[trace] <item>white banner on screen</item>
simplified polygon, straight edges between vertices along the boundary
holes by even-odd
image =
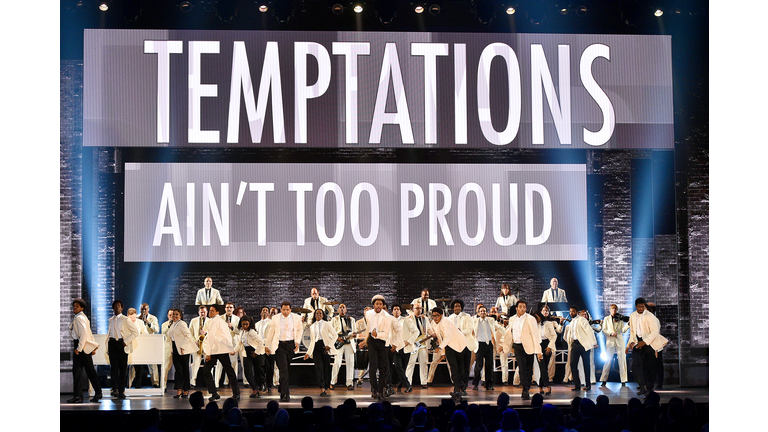
[[[343,164],[126,163],[125,170],[125,261],[192,261],[203,262],[230,261],[478,261],[517,260],[587,260],[586,169],[582,164]]]

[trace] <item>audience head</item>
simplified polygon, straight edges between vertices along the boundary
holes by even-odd
[[[227,415],[227,419],[228,425],[233,426],[239,426],[242,418],[242,415],[241,410],[237,407],[232,407],[229,411]]]
[[[194,410],[202,410],[205,405],[204,397],[202,391],[196,391],[189,395],[189,403]]]
[[[146,412],[145,417],[145,423],[148,428],[152,426],[158,427],[160,423],[161,418],[160,417],[160,411],[156,408],[151,408]]]
[[[284,409],[279,409],[275,415],[275,426],[282,427],[287,427],[289,423],[290,420],[288,412]]]
[[[534,408],[540,408],[543,404],[543,395],[540,393],[535,393],[531,398],[531,407]]]
[[[218,406],[216,402],[212,401],[206,405],[205,412],[206,414],[206,418],[220,419],[220,411]]]
[[[478,404],[470,404],[467,409],[466,412],[469,424],[472,425],[478,425],[482,424],[482,412]]]
[[[585,398],[580,401],[579,410],[581,417],[586,418],[591,418],[595,417],[596,411],[596,405],[591,399]]]
[[[509,404],[510,399],[508,394],[506,392],[502,392],[498,395],[497,400],[497,407],[502,408],[506,408]]]
[[[238,406],[238,401],[232,397],[225,399],[223,404],[222,407],[222,415],[226,418],[229,412],[232,408],[237,408]]]
[[[379,403],[371,403],[368,408],[368,417],[369,421],[381,421],[383,414],[383,406]]]
[[[651,390],[652,391],[649,391],[645,398],[644,405],[647,407],[658,407],[660,403],[660,396],[655,392]]]
[[[350,414],[353,414],[357,407],[355,399],[351,398],[348,398],[342,403],[350,409]]]
[[[304,411],[309,411],[313,409],[313,401],[312,397],[308,396],[305,396],[301,401],[301,406]]]
[[[502,415],[501,426],[501,430],[506,431],[511,431],[520,430],[521,426],[520,420],[517,411],[512,408],[507,408]]]
[[[452,414],[450,422],[452,429],[458,431],[462,431],[468,424],[468,420],[466,415],[464,411],[460,410],[457,410]]]
[[[582,398],[577,396],[571,401],[570,406],[570,414],[573,415],[578,415],[578,413],[580,405]]]
[[[415,426],[425,426],[427,422],[427,412],[425,408],[421,407],[417,407],[414,411],[412,416],[413,422]]]
[[[319,423],[324,424],[332,424],[334,421],[333,409],[329,406],[322,406],[319,411]]]
[[[252,418],[253,426],[262,426],[264,425],[266,420],[266,416],[264,411],[260,409],[257,409],[253,411]]]
[[[545,425],[556,424],[559,422],[559,412],[558,408],[553,405],[549,404],[544,404],[541,410],[541,418]]]
[[[271,416],[275,416],[279,409],[279,402],[275,400],[271,400],[271,401],[267,403],[266,410],[267,410],[267,414]]]

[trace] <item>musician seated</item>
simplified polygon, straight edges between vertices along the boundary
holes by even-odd
[[[310,325],[314,320],[314,311],[318,309],[323,309],[325,312],[327,317],[330,318],[334,315],[334,309],[332,305],[328,304],[327,298],[320,296],[317,288],[313,287],[311,290],[311,296],[304,301],[303,308],[311,310],[309,314],[303,316],[303,320],[305,321],[309,320]]]
[[[429,290],[425,288],[421,292],[421,296],[415,299],[410,303],[413,305],[420,304],[422,309],[422,313],[428,317],[432,316],[431,315],[431,310],[437,306],[436,302],[428,297],[430,296]],[[412,311],[413,310],[409,311],[409,315],[412,315]]]

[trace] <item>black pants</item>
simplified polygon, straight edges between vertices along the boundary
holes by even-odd
[[[322,340],[318,340],[314,345],[313,354],[313,359],[317,382],[319,387],[324,390],[330,388],[331,372],[331,368],[330,355],[325,352],[325,346]]]
[[[394,353],[394,366],[395,374],[399,382],[399,387],[402,386],[406,387],[406,389],[411,387],[411,383],[405,373],[405,368],[406,368],[412,354],[405,354],[403,348]]]
[[[76,355],[73,354],[73,392],[75,397],[81,396],[83,389],[82,383],[84,370],[87,377],[94,389],[96,395],[101,395],[102,391],[98,377],[93,364],[92,354],[87,354],[81,351]],[[79,340],[74,340],[74,348],[76,349],[79,344]]]
[[[263,355],[257,355],[257,357],[253,359],[254,371],[254,382],[249,382],[258,389],[264,387],[266,383],[266,377],[267,357],[269,357],[265,354]],[[274,372],[273,371],[270,371],[270,375]],[[270,380],[272,379],[271,375]],[[245,369],[245,363],[244,366]]]
[[[539,387],[549,387],[550,385],[548,374],[548,367],[550,358],[552,355],[552,351],[550,354],[546,354],[546,350],[549,344],[549,340],[544,340],[541,342],[542,360],[538,360],[540,372]]]
[[[189,368],[190,362],[190,354],[180,355],[177,351],[176,344],[172,340],[172,359],[175,370],[174,381],[174,390],[181,390],[186,392],[190,390],[190,372]]]
[[[123,343],[123,339],[115,340],[114,338],[110,338],[108,342],[108,350],[112,379],[112,388],[118,391],[119,394],[124,394],[127,377],[127,368],[128,354],[124,352],[125,347]]]
[[[275,354],[268,355],[264,355],[262,370],[263,383],[266,388],[270,390],[273,386],[274,376],[274,370],[276,363],[275,358]]]
[[[210,361],[206,361],[203,370],[204,377],[209,394],[216,394],[216,388],[212,374],[212,370],[218,361],[222,366],[226,374],[233,392],[233,396],[239,395],[239,388],[236,374],[231,364],[228,353],[218,354],[210,355]]]
[[[292,339],[288,341],[280,341],[275,354],[275,362],[279,371],[279,391],[281,396],[290,395],[289,386],[289,378],[290,364],[294,354],[295,343]]]
[[[654,385],[655,388],[663,388],[664,377],[663,352],[658,350],[655,363],[656,365]]]
[[[478,387],[481,377],[482,370],[485,365],[485,388],[492,387],[493,383],[494,359],[493,346],[491,342],[478,342],[478,349],[476,355],[476,361],[474,371],[473,385]]]
[[[527,354],[522,344],[513,344],[513,348],[518,369],[520,376],[520,383],[523,388],[523,390],[527,392],[530,388],[533,374],[533,363],[535,355],[533,354]]]
[[[451,378],[453,378],[453,391],[457,392],[466,388],[468,384],[464,382],[464,356],[463,352],[458,352],[454,349],[448,346],[445,349],[445,361],[448,362],[448,367],[451,371]]]
[[[579,361],[582,361],[585,379],[588,382],[584,383],[587,387],[591,386],[590,379],[590,374],[591,370],[590,365],[590,358],[589,351],[577,340],[573,340],[571,347],[571,353],[570,366],[574,384],[574,388],[580,388],[581,384],[578,368]]]
[[[246,354],[243,358],[243,369],[245,378],[251,386],[252,390],[258,390],[263,383],[262,379],[263,375],[262,370],[263,356],[258,356],[254,357],[255,350],[251,347],[246,347]]]
[[[371,337],[368,338],[370,370],[369,371],[369,377],[371,385],[371,389],[373,393],[383,393],[387,377],[389,373],[389,350],[385,345],[385,341]],[[379,373],[378,378],[376,373],[377,369]]]
[[[635,377],[639,389],[645,389],[648,391],[653,390],[656,377],[656,359],[655,350],[649,345],[645,345],[639,349],[635,346],[632,351],[633,358],[632,367],[632,371]],[[638,342],[643,340],[638,338]]]
[[[471,356],[472,352],[466,347],[461,353],[463,359],[464,365],[461,369],[462,373],[462,381],[464,386],[463,389],[466,389],[469,382],[469,375],[471,364]]]

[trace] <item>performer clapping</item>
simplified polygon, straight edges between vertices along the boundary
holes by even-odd
[[[311,343],[307,353],[304,357],[304,360],[311,358],[313,359],[318,385],[322,390],[321,396],[328,396],[327,392],[330,386],[331,374],[330,355],[336,354],[334,347],[336,336],[332,326],[325,319],[325,311],[322,309],[316,309],[313,318],[313,322],[310,326]]]

